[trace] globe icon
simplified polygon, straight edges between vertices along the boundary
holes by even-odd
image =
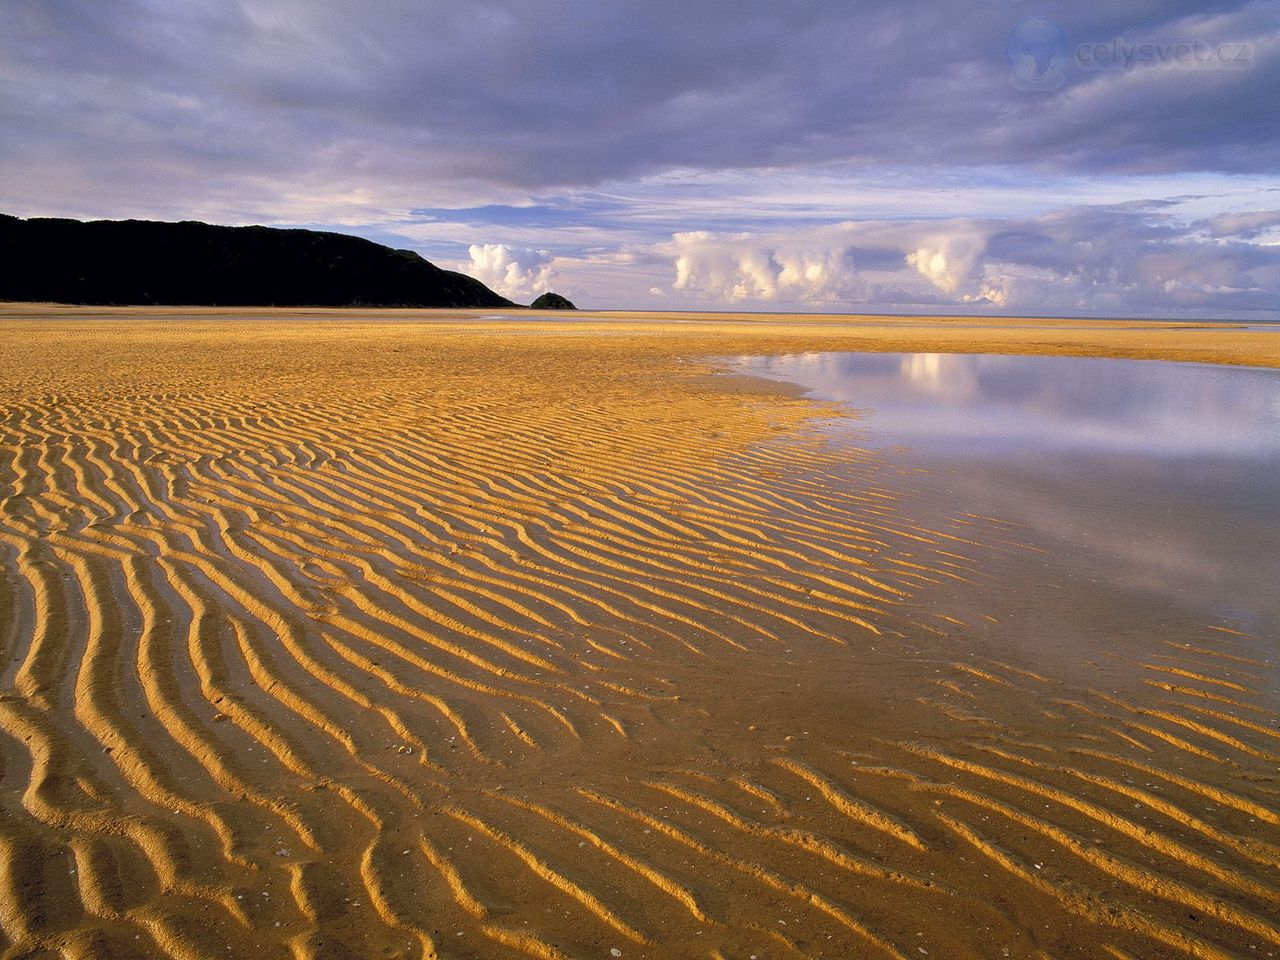
[[[1006,54],[1010,70],[1011,81],[1018,90],[1051,91],[1060,88],[1064,83],[1069,51],[1068,39],[1062,28],[1056,22],[1044,17],[1030,17],[1019,22],[1010,30],[1006,44]]]

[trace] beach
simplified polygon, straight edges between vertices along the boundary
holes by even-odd
[[[1059,591],[1044,609],[1125,626],[1109,651],[1006,643],[1020,610],[1041,603],[1043,541],[997,509],[942,490],[887,451],[833,443],[820,424],[856,414],[785,385],[732,373],[720,358],[827,351],[1110,357],[1280,368],[1280,334],[1221,323],[691,314],[496,315],[482,311],[192,310],[0,305],[0,932],[8,957],[674,957],[1220,958],[1280,956],[1280,738],[1274,632],[1179,616],[1088,586]]]

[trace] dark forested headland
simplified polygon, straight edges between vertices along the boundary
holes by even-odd
[[[0,300],[55,302],[98,305],[508,307],[513,304],[472,277],[439,268],[411,251],[392,249],[361,238],[312,230],[217,226],[199,222],[97,221],[37,218],[23,219],[0,214]]]

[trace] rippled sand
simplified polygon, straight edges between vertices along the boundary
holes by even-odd
[[[1167,357],[1280,366],[1275,334],[1131,324],[1081,331],[1069,323],[943,321],[909,330],[872,320],[489,322],[470,315],[266,314],[6,308],[0,314],[0,936],[9,957],[289,957],[1124,958],[1280,956],[1280,749],[1273,637],[1248,636],[1225,623],[1158,622],[1126,609],[1124,636],[1107,655],[999,642],[997,595],[1035,587],[1036,545],[1017,526],[920,493],[911,474],[878,454],[827,443],[811,425],[832,410],[746,380],[711,377],[707,356],[819,349],[954,349]]]

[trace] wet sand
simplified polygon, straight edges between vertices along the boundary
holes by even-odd
[[[759,381],[718,376],[706,357],[814,350],[956,351],[1128,356],[1280,366],[1274,333],[1179,324],[945,320],[908,329],[887,319],[734,317],[481,320],[477,313],[70,309],[4,305],[0,322],[0,936],[11,957],[289,957],[1124,958],[1280,956],[1280,752],[1273,636],[1247,635],[1231,623],[1162,618],[1117,588],[1062,584],[1039,539],[1011,520],[945,497],[886,453],[834,444],[813,425],[838,411]],[[1107,652],[1012,642],[1027,611],[1112,624],[1123,641]]]

